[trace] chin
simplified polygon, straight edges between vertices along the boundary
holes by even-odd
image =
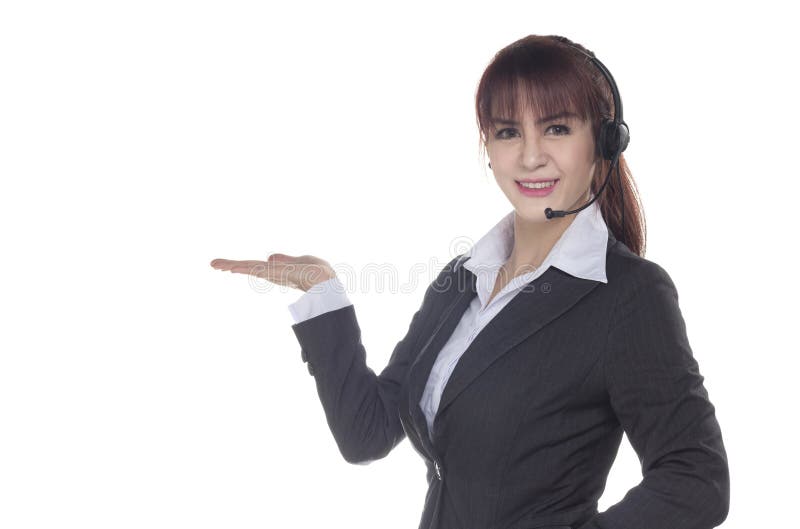
[[[547,207],[554,209],[560,209],[548,204],[544,203],[542,204],[533,204],[515,205],[515,209],[516,213],[519,217],[527,222],[533,222],[542,223],[547,222],[552,219],[547,219],[544,212]]]

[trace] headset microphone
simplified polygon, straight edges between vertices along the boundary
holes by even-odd
[[[579,212],[593,203],[605,189],[612,171],[617,167],[617,175],[620,182],[620,190],[623,190],[618,164],[618,159],[621,153],[626,149],[630,138],[629,129],[623,118],[623,112],[621,99],[616,84],[612,75],[599,59],[590,51],[586,52],[564,37],[552,36],[557,40],[579,51],[595,64],[610,85],[614,101],[614,120],[603,119],[600,130],[598,141],[598,146],[601,154],[605,160],[610,160],[611,164],[605,180],[597,194],[583,206],[577,209],[569,211],[546,208],[544,212],[547,219],[559,217]],[[624,215],[624,200],[621,208]],[[624,216],[623,217],[623,232],[624,230]]]
[[[619,179],[619,170],[617,164],[618,157],[615,157],[612,162],[604,182],[598,192],[591,200],[581,207],[577,209],[568,211],[562,210],[553,210],[549,207],[545,209],[545,216],[549,219],[556,217],[563,217],[569,214],[577,213],[589,206],[598,198],[605,188],[609,180],[610,175],[615,166],[617,169],[617,175]]]

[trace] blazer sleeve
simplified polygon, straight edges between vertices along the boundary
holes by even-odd
[[[363,464],[385,457],[406,436],[399,415],[398,403],[401,386],[405,381],[407,371],[415,356],[416,346],[424,322],[428,320],[434,297],[442,277],[452,265],[452,260],[425,292],[421,306],[413,316],[405,336],[396,345],[386,366],[378,376],[366,363],[366,351],[361,342],[361,333],[353,305],[330,311],[291,326],[301,347],[302,359],[309,364],[309,371],[314,377],[317,390],[329,426],[341,454],[347,462]]]
[[[703,529],[716,527],[726,519],[729,507],[729,469],[721,431],[688,340],[675,286],[665,270],[651,261],[645,261],[629,274],[630,280],[617,299],[603,361],[604,374],[610,403],[641,463],[643,478],[639,484],[628,491],[622,500],[589,520],[577,529]]]

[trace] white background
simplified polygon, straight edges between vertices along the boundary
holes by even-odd
[[[642,196],[648,226],[647,257],[666,268],[677,287],[689,337],[723,432],[731,473],[731,509],[724,528],[784,527],[795,518],[797,462],[796,226],[797,170],[797,31],[789,13],[774,3],[671,2],[667,4],[596,2],[411,3],[142,1],[132,2],[3,2],[0,11],[0,299],[0,527],[9,528],[417,527],[426,491],[425,465],[406,438],[387,458],[365,466],[349,465],[339,454],[293,332],[288,307],[302,292],[210,268],[211,259],[265,259],[271,252],[317,255],[340,267],[392,270],[399,282],[379,284],[346,279],[372,369],[379,373],[422,299],[424,288],[464,241],[476,241],[511,208],[479,157],[473,98],[479,76],[497,50],[529,33],[565,35],[594,51],[618,81],[632,140],[625,154]],[[625,439],[599,507],[607,509],[642,479],[636,456]]]

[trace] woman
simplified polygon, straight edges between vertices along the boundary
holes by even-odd
[[[481,78],[476,95],[477,123],[496,181],[514,208],[466,253],[452,260],[427,290],[403,340],[397,344],[385,369],[377,376],[367,365],[355,312],[328,262],[312,256],[271,255],[267,262],[214,260],[214,268],[252,274],[306,291],[290,308],[297,323],[293,326],[338,447],[347,462],[363,463],[385,457],[406,435],[426,463],[429,487],[419,528],[701,529],[717,526],[728,516],[729,474],[720,428],[689,344],[675,286],[664,268],[644,258],[644,219],[631,175],[622,154],[629,140],[613,78],[588,50],[562,37],[530,35],[497,53]],[[596,507],[625,431],[642,464],[643,478],[621,501],[600,514]]]

